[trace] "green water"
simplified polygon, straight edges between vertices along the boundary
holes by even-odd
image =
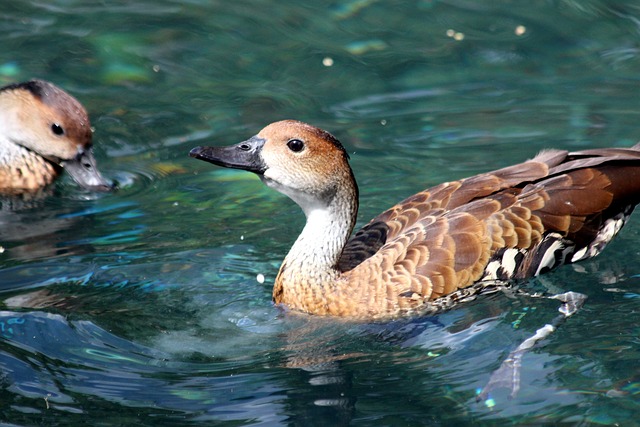
[[[271,286],[281,260],[304,223],[303,215],[290,200],[266,188],[251,174],[220,169],[187,157],[192,146],[235,143],[254,134],[271,121],[286,118],[304,120],[332,131],[347,147],[361,192],[360,224],[397,201],[428,186],[521,161],[545,147],[574,148],[632,145],[640,134],[640,7],[633,1],[323,1],[310,2],[110,1],[5,1],[0,10],[0,83],[45,78],[70,91],[89,109],[95,131],[96,155],[103,173],[121,183],[117,194],[90,194],[63,178],[46,198],[20,205],[3,201],[0,216],[0,368],[0,421],[8,425],[504,425],[632,425],[640,414],[640,252],[640,221],[632,219],[618,240],[597,259],[558,271],[532,283],[531,287],[587,293],[586,307],[523,358],[520,393],[512,399],[500,389],[490,402],[476,402],[476,392],[515,346],[557,315],[558,302],[498,293],[436,316],[384,324],[353,324],[286,313],[270,304]]]

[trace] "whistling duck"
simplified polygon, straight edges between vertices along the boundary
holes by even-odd
[[[0,87],[0,194],[16,194],[34,192],[51,183],[64,168],[80,185],[93,190],[105,191],[113,188],[113,184],[102,177],[96,166],[96,162],[92,152],[92,131],[87,113],[84,108],[75,98],[49,82],[36,80]]]
[[[221,166],[255,172],[267,186],[288,196],[301,207],[307,217],[306,225],[281,265],[273,290],[274,302],[306,313],[366,319],[391,317],[436,307],[446,307],[470,292],[498,281],[532,277],[566,263],[575,262],[598,255],[624,224],[640,197],[640,144],[628,149],[610,148],[573,152],[548,150],[523,163],[457,181],[444,183],[413,195],[376,217],[350,238],[358,208],[358,191],[345,148],[328,132],[298,121],[286,120],[270,124],[249,140],[227,147],[197,147],[191,150],[190,156]]]

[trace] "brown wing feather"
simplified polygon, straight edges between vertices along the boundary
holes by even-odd
[[[640,151],[605,149],[570,154],[556,151],[545,152],[531,161],[494,172],[438,186],[415,195],[383,213],[357,233],[347,246],[346,253],[357,244],[366,246],[369,237],[376,242],[376,249],[363,258],[353,257],[357,263],[346,275],[359,275],[366,270],[372,273],[369,279],[372,287],[384,288],[386,309],[395,311],[417,307],[426,300],[432,300],[474,283],[482,278],[488,262],[497,251],[505,248],[534,249],[541,243],[546,233],[553,232],[574,242],[577,247],[586,244],[595,237],[605,220],[630,205],[635,205],[640,197]],[[518,278],[535,270],[536,266],[525,266]]]
[[[447,210],[454,209],[471,201],[523,183],[537,180],[547,176],[549,169],[558,165],[567,157],[567,151],[550,150],[542,152],[532,160],[489,173],[477,175],[463,180],[441,184],[413,195],[377,216],[355,234],[346,244],[337,266],[340,271],[349,271],[377,252],[388,241],[403,233],[424,217],[433,215],[440,216]]]

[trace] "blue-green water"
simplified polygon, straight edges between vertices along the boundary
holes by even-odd
[[[498,293],[432,317],[382,324],[351,324],[282,312],[270,303],[271,285],[280,262],[304,223],[303,215],[292,202],[266,188],[251,174],[219,169],[186,156],[192,146],[234,143],[250,136],[272,120],[293,117],[331,130],[348,148],[361,191],[360,225],[397,201],[428,186],[521,161],[545,147],[576,148],[631,145],[640,137],[640,7],[633,1],[349,1],[281,2],[255,1],[168,1],[107,2],[61,0],[4,2],[0,10],[0,83],[43,77],[63,87],[85,103],[95,128],[96,155],[104,174],[121,182],[117,194],[91,195],[64,178],[47,198],[20,204],[3,201],[0,219],[0,422],[13,425],[478,425],[526,424],[629,425],[640,416],[640,221],[632,219],[619,239],[597,259],[547,275],[531,285],[554,292],[572,290],[589,295],[585,307],[523,358],[520,393],[512,399],[500,389],[491,403],[475,401],[476,391],[517,344],[557,315],[558,302]]]

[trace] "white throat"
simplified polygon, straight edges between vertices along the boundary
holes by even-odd
[[[286,263],[289,267],[296,266],[301,269],[306,270],[325,271],[334,270],[339,258],[353,228],[357,209],[357,196],[348,188],[339,188],[333,193],[323,198],[302,193],[288,188],[284,189],[273,186],[274,188],[287,195],[301,207],[306,216],[306,223],[301,233],[291,248],[286,258]]]
[[[338,215],[329,208],[323,209],[314,209],[307,213],[307,221],[304,228],[290,250],[286,258],[288,265],[297,264],[301,267],[326,270],[334,268],[338,260],[350,231],[344,221],[340,220]]]
[[[2,98],[0,101],[0,110],[3,112],[0,115],[0,155],[3,163],[8,163],[13,157],[24,157],[30,155],[29,150],[24,146],[24,142],[34,138],[34,132],[20,119],[16,106]]]

